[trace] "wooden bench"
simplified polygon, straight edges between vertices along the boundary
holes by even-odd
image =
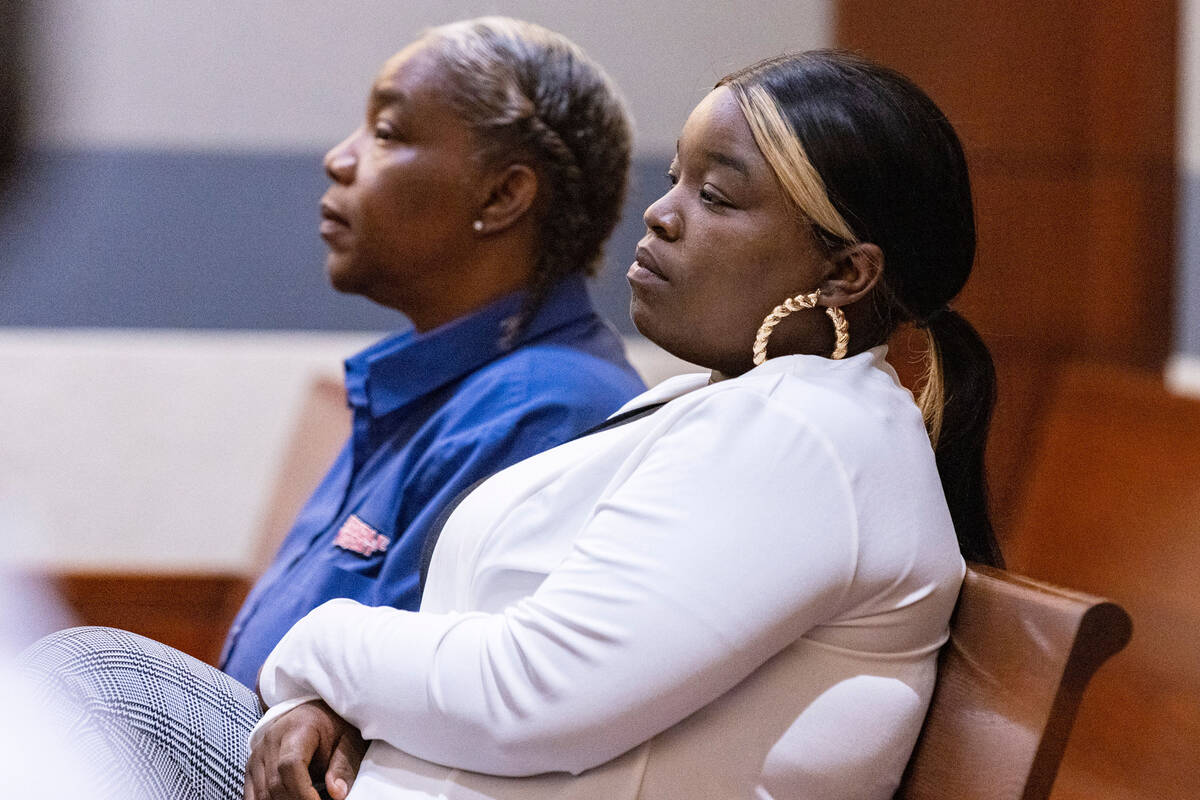
[[[941,653],[938,679],[928,716],[897,797],[901,800],[1041,800],[1048,798],[1084,689],[1095,670],[1130,639],[1129,615],[1113,603],[979,565],[969,566],[952,623],[950,640]]]

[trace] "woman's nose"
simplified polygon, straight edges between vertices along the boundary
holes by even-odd
[[[671,198],[673,192],[669,191],[648,207],[643,215],[643,220],[648,230],[660,238],[670,241],[677,239],[679,235],[681,226],[681,220]]]
[[[344,184],[353,182],[357,161],[355,146],[358,134],[357,130],[343,141],[328,151],[323,162],[325,171],[331,180]]]

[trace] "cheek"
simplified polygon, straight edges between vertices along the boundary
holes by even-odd
[[[777,231],[765,231],[742,242],[741,257],[737,263],[729,266],[732,282],[736,283],[736,301],[760,321],[772,309],[790,297],[811,292],[820,285],[821,273],[818,262],[807,243],[786,234],[780,235]]]
[[[369,214],[372,237],[383,246],[412,248],[427,240],[441,238],[443,228],[448,228],[457,217],[448,202],[448,191],[442,175],[406,175],[401,179],[377,182],[371,194]]]
[[[746,318],[757,316],[765,295],[774,294],[768,287],[772,264],[759,240],[742,236],[709,236],[695,243],[693,269],[689,269],[686,278],[686,288],[693,302],[704,306],[706,310],[723,320],[726,327],[743,323]]]
[[[411,202],[401,183],[389,175],[380,175],[370,182],[359,179],[361,196],[360,206],[364,222],[373,240],[387,240],[398,225],[402,225],[411,212]]]

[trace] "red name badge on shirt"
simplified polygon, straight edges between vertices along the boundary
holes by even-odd
[[[390,539],[379,533],[356,515],[352,514],[344,523],[339,530],[334,540],[334,546],[368,557],[378,552],[385,552],[390,543]]]

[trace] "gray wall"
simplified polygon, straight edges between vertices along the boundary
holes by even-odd
[[[1178,240],[1180,245],[1176,352],[1200,360],[1200,41],[1200,1],[1185,0],[1181,3],[1179,99],[1180,180]]]
[[[262,329],[377,330],[400,325],[395,315],[359,299],[334,296],[325,285],[322,269],[324,249],[316,233],[316,202],[326,186],[319,157],[357,124],[371,78],[382,61],[424,27],[469,14],[502,12],[531,19],[571,35],[607,67],[623,88],[636,123],[636,161],[627,212],[594,293],[609,317],[626,332],[624,272],[641,231],[640,212],[663,188],[665,167],[685,115],[720,74],[766,54],[821,45],[828,38],[829,10],[822,2],[752,4],[669,2],[638,4],[554,2],[256,2],[182,2],[178,0],[51,0],[39,4],[42,45],[38,50],[35,145],[24,196],[15,214],[0,223],[0,251],[8,276],[0,301],[0,326]]]

